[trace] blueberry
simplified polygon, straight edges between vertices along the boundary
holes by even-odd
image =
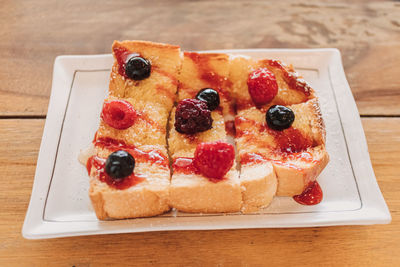
[[[132,155],[127,152],[123,150],[119,150],[114,152],[110,154],[106,161],[105,170],[107,174],[111,177],[115,179],[118,179],[126,177],[132,174],[135,166],[135,160]]]
[[[294,112],[289,108],[281,105],[272,105],[268,110],[266,114],[266,121],[268,125],[271,129],[278,130],[283,130],[289,128],[292,124],[295,118]]]
[[[149,77],[151,72],[151,63],[147,60],[143,58],[138,56],[134,56],[129,59],[126,63],[125,68],[125,73],[128,78],[135,80],[141,80],[145,79]]]
[[[196,99],[206,102],[207,105],[210,110],[211,111],[216,109],[220,104],[220,99],[219,95],[217,91],[211,88],[204,88],[199,91],[196,96]]]

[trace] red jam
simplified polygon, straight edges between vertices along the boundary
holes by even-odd
[[[317,181],[311,182],[308,187],[304,190],[302,194],[294,196],[293,197],[294,200],[300,204],[305,205],[315,205],[321,202],[323,198],[323,193],[321,188]]]
[[[234,137],[236,134],[235,124],[234,121],[227,121],[225,124],[225,129],[227,134]]]
[[[246,153],[240,156],[240,163],[243,165],[252,164],[263,163],[267,161],[268,160],[264,157],[258,154],[254,153]]]
[[[315,145],[313,141],[302,134],[299,130],[292,127],[281,131],[278,131],[271,129],[264,123],[257,122],[253,120],[238,116],[235,118],[236,132],[236,137],[239,138],[243,136],[247,136],[249,142],[261,141],[259,140],[252,140],[257,138],[253,131],[251,131],[252,127],[258,127],[257,132],[266,132],[270,135],[274,137],[274,142],[272,145],[276,147],[280,152],[297,153],[306,150],[306,149]],[[264,144],[264,146],[269,146],[272,144]]]
[[[193,52],[185,52],[185,56],[187,56],[195,63],[197,68],[200,75],[199,78],[206,82],[209,86],[215,90],[217,90],[221,97],[225,101],[230,101],[231,97],[229,91],[225,89],[231,86],[231,82],[225,77],[218,74],[214,72],[212,67],[210,64],[210,56],[203,56],[200,54]],[[188,88],[187,85],[183,87]]]
[[[147,162],[152,164],[156,164],[164,167],[168,167],[168,159],[160,151],[154,150],[144,151],[137,148],[133,145],[129,145],[125,143],[125,142],[121,140],[117,140],[107,137],[105,138],[101,137],[94,141],[94,146],[107,149],[111,151],[124,150],[130,153],[134,157],[136,161]]]
[[[170,90],[164,86],[162,85],[158,85],[157,84],[156,89],[159,95],[162,95],[166,97],[166,98],[171,100],[172,102],[175,97],[175,93]]]
[[[170,83],[175,86],[179,85],[178,84],[178,81],[176,76],[168,72],[163,70],[158,67],[153,65],[152,67],[152,71],[154,71],[165,77],[169,78],[170,79]]]
[[[119,179],[115,179],[109,176],[104,170],[106,159],[98,157],[99,156],[93,156],[88,159],[87,164],[87,169],[90,176],[90,174],[92,167],[94,167],[98,173],[99,180],[106,183],[111,187],[121,190],[126,189],[139,183],[145,180],[145,176],[141,175],[137,175],[133,173],[130,176]]]
[[[290,88],[299,91],[303,92],[306,96],[310,96],[310,88],[306,82],[298,79],[300,78],[295,75],[295,74],[288,72],[284,66],[279,61],[275,60],[268,60],[268,64],[272,67],[276,67],[282,71],[284,76],[284,80],[286,81]]]
[[[180,157],[175,159],[172,166],[174,171],[174,172],[178,173],[189,174],[200,174],[200,173],[197,169],[193,163],[193,158]]]
[[[240,161],[242,165],[253,164],[263,163],[268,161],[277,164],[284,165],[288,167],[293,168],[300,170],[302,169],[289,162],[297,161],[301,161],[305,163],[318,163],[320,160],[315,160],[309,152],[300,152],[298,153],[280,153],[276,155],[271,154],[271,158],[255,153],[246,153],[240,156]]]
[[[193,174],[202,175],[202,174],[196,167],[193,162],[193,158],[184,157],[180,157],[175,159],[172,166],[174,173],[186,174],[187,175]],[[204,176],[206,178],[210,181],[216,183],[221,181],[225,179],[217,179],[211,178]]]
[[[118,65],[118,73],[122,76],[126,78],[128,78],[125,72],[125,67],[126,63],[130,57],[135,56],[140,56],[140,55],[136,53],[132,53],[127,49],[124,47],[117,47],[113,49]]]
[[[308,138],[305,137],[299,130],[292,127],[289,128],[282,131],[280,131],[270,130],[269,132],[274,136],[276,144],[280,148],[281,152],[298,153],[298,152],[306,150],[308,148],[313,146],[313,141]]]
[[[87,161],[86,167],[89,175],[93,166],[96,170],[104,169],[105,164],[106,160],[106,159],[101,158],[97,156],[91,156]]]

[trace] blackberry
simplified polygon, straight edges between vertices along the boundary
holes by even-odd
[[[175,129],[180,133],[189,134],[193,134],[198,132],[202,132],[212,128],[212,123],[211,112],[205,102],[195,99],[184,99],[178,103],[176,110],[175,117]]]

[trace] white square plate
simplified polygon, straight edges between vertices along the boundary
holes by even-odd
[[[89,145],[98,126],[101,107],[108,90],[109,75],[113,60],[112,55],[76,56],[62,56],[55,59],[52,90],[48,112],[38,159],[32,195],[23,228],[23,237],[33,239],[98,234],[175,230],[197,230],[220,229],[300,227],[386,223],[391,222],[391,216],[377,184],[370,161],[367,145],[357,108],[344,74],[339,51],[335,49],[254,49],[250,50],[222,50],[214,52],[248,55],[257,58],[274,58],[293,64],[296,70],[308,81],[318,94],[327,132],[327,149],[330,156],[330,162],[318,179],[324,192],[324,200],[317,206],[301,206],[288,197],[276,197],[270,207],[253,214],[190,214],[171,212],[158,217],[124,220],[98,221],[91,206],[88,194],[89,181],[85,167],[80,164],[77,159],[79,151]]]

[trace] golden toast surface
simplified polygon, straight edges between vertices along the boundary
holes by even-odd
[[[96,156],[106,159],[111,153],[119,149],[127,149],[137,154],[135,172],[146,179],[124,190],[114,188],[99,180],[97,170],[92,167],[89,171],[91,177],[89,194],[94,208],[99,219],[114,218],[128,218],[154,216],[168,211],[171,207],[186,212],[254,212],[269,205],[275,195],[290,196],[300,194],[311,182],[315,181],[330,159],[325,148],[325,130],[318,102],[313,89],[295,73],[291,66],[287,66],[278,61],[266,59],[256,60],[246,57],[215,53],[181,52],[179,46],[141,41],[114,41],[112,49],[115,60],[110,74],[109,94],[105,101],[123,100],[129,102],[134,108],[137,114],[134,124],[125,130],[116,129],[101,120],[94,142]],[[227,124],[234,125],[237,156],[240,172],[236,167],[236,162],[221,182],[211,181],[199,173],[182,173],[169,168],[177,158],[193,158],[197,145],[204,142],[228,141],[228,135],[232,135]],[[189,135],[177,132],[174,126],[176,109],[172,106],[185,98],[195,98],[197,93],[204,88],[212,88],[219,92],[221,107],[211,112],[213,121],[211,130]],[[247,82],[250,73],[259,68],[266,68],[275,75],[279,91],[272,101],[262,106],[255,106],[248,91]],[[295,120],[290,128],[280,131],[269,129],[264,115],[270,106],[279,104],[293,109]],[[124,73],[125,58],[132,54],[141,56],[151,62],[151,77],[138,81],[130,80]],[[159,162],[153,158],[161,157]]]

